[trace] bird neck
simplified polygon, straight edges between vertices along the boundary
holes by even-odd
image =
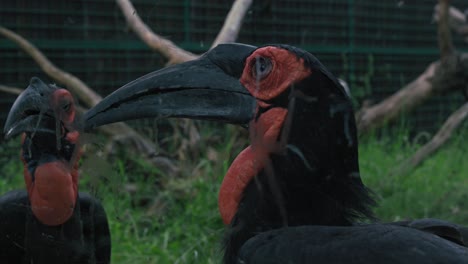
[[[333,177],[328,178],[321,173],[325,172],[319,170],[311,171],[303,162],[303,158],[289,150],[287,155],[279,154],[272,154],[264,169],[259,172],[247,185],[230,224],[224,240],[225,252],[225,263],[233,263],[242,245],[248,240],[259,233],[290,226],[316,225],[339,226],[350,226],[360,218],[373,217],[368,206],[371,202],[365,186],[352,180],[347,182]]]
[[[37,138],[27,140],[23,139],[22,160],[24,164],[24,179],[33,214],[41,223],[50,226],[56,226],[65,223],[73,214],[76,203],[78,192],[78,182],[79,178],[78,169],[78,162],[80,154],[79,147],[67,140],[62,140],[62,148],[70,150],[54,151],[47,149],[41,148],[41,144],[46,144],[39,141],[48,139],[38,134]],[[63,152],[71,152],[66,154]]]
[[[231,165],[223,180],[218,198],[219,209],[223,220],[226,225],[230,223],[237,210],[245,189],[250,182],[265,168],[269,160],[270,153],[278,152],[280,147],[277,141],[279,135],[286,115],[288,111],[283,108],[273,108],[266,112],[257,119],[251,123],[250,128],[251,144],[238,155]]]
[[[371,207],[375,204],[368,189],[364,186],[360,178],[358,160],[356,131],[350,103],[342,98],[306,95],[302,94],[295,99],[293,107],[288,107],[288,113],[277,141],[281,147],[268,154],[266,159],[262,159],[261,168],[251,166],[250,173],[256,173],[248,183],[240,182],[245,186],[225,239],[225,263],[233,262],[239,249],[249,238],[261,232],[288,226],[313,225],[345,226],[351,225],[361,219],[374,219]],[[253,157],[250,150],[246,148],[233,163],[237,167],[249,168],[250,164],[245,162]],[[231,174],[230,177],[245,181],[246,177],[237,177]],[[238,160],[245,163],[236,164]]]

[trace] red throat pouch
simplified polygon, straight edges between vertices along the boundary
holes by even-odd
[[[34,176],[35,180],[32,183],[32,178],[27,169],[25,169],[25,180],[33,213],[40,222],[46,225],[53,226],[59,225],[65,223],[73,214],[76,203],[78,191],[78,173],[71,166],[62,161],[58,160],[53,162],[46,163],[41,165],[36,168]]]
[[[222,183],[218,199],[219,210],[224,223],[229,224],[237,211],[244,190],[252,179],[265,167],[269,154],[275,151],[278,147],[278,137],[287,114],[287,109],[281,108],[273,108],[262,114],[256,121],[252,121],[250,134],[252,145],[243,150],[236,158],[228,170],[226,175]]]

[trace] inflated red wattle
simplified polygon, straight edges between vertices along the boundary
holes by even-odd
[[[239,154],[233,162],[226,175],[221,186],[218,201],[219,209],[223,220],[225,224],[229,224],[234,216],[236,212],[244,190],[248,184],[265,166],[270,154],[279,151],[281,147],[278,141],[279,136],[289,110],[280,107],[270,109],[259,116],[258,120],[251,121],[250,128],[250,137],[251,145]],[[246,60],[246,65],[242,74],[240,81],[257,100],[257,105],[264,108],[269,107],[267,101],[275,98],[293,84],[302,80],[311,74],[311,70],[304,65],[304,60],[295,56],[291,56],[290,51],[281,48],[269,46],[257,49]],[[252,70],[259,57],[268,58],[272,65],[271,72],[262,79],[258,80]]]
[[[32,211],[38,220],[45,225],[54,226],[62,224],[68,220],[72,216],[76,203],[78,191],[78,176],[76,171],[69,165],[62,161],[55,161],[39,165],[35,171],[35,181],[33,182],[28,170],[25,168],[25,180],[26,184]]]
[[[244,190],[250,181],[265,167],[269,154],[278,150],[278,137],[287,114],[289,110],[282,108],[273,108],[262,114],[256,122],[252,122],[251,127],[251,139],[252,145],[243,150],[236,158],[228,170],[221,186],[218,198],[218,203],[221,216],[225,224],[229,224],[234,216],[236,212]]]

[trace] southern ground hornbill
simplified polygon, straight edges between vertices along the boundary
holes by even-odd
[[[173,66],[148,74],[120,88],[87,113],[85,119],[87,129],[113,122],[145,117],[183,117],[216,120],[243,125],[249,127],[251,145],[239,154],[227,172],[219,192],[219,208],[224,222],[229,226],[225,239],[224,263],[468,263],[468,253],[457,225],[433,219],[393,223],[375,223],[371,208],[374,204],[371,193],[362,183],[359,172],[356,128],[351,103],[337,79],[312,55],[300,49],[286,45],[270,45],[259,48],[240,44],[225,44],[218,46],[196,60]]]
[[[27,190],[13,190],[0,197],[0,263],[101,263],[110,263],[110,236],[106,214],[100,202],[88,194],[82,192],[78,193],[78,164],[81,152],[79,141],[80,137],[73,98],[67,90],[46,84],[37,78],[32,78],[29,86],[16,100],[8,116],[5,126],[5,134],[8,139],[23,132],[21,158],[24,164],[24,178]]]

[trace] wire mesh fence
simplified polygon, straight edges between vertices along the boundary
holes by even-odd
[[[313,53],[335,74],[348,82],[357,105],[365,99],[377,102],[403,86],[419,75],[429,63],[438,59],[436,24],[432,22],[433,9],[436,2],[432,0],[413,1],[331,0],[301,0],[279,1],[263,0],[254,2],[245,19],[238,41],[258,45],[269,43],[286,43],[301,47]],[[60,67],[76,75],[104,96],[129,81],[164,66],[165,61],[162,57],[145,46],[127,27],[119,8],[112,0],[52,1],[3,0],[0,4],[0,24],[20,34],[40,48],[50,60]],[[157,33],[172,40],[181,47],[197,53],[206,51],[216,36],[233,1],[228,0],[158,0],[133,1],[136,9],[145,23]],[[25,88],[33,75],[50,81],[30,57],[26,55],[7,39],[0,38],[0,84]],[[463,99],[459,94],[433,98],[408,117],[413,127],[419,130],[434,130]],[[1,118],[3,124],[9,108],[15,96],[3,94],[0,98]],[[460,37],[454,35],[454,42],[457,48],[462,49],[466,46]],[[465,0],[452,0],[451,4],[460,8],[466,8]]]

